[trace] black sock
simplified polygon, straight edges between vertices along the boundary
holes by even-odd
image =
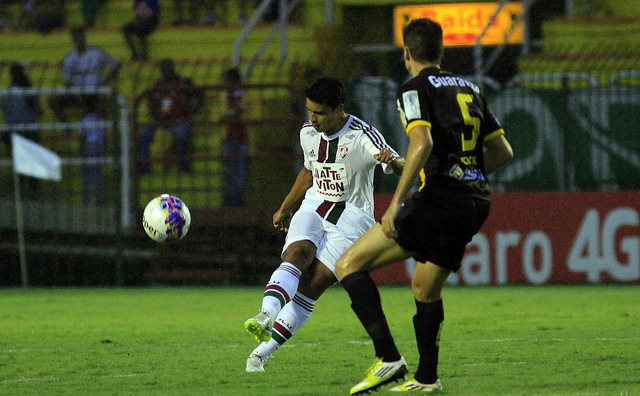
[[[373,342],[376,356],[382,358],[383,361],[395,361],[401,358],[389,329],[381,304],[380,296],[377,288],[367,271],[361,271],[350,274],[342,279],[341,284],[350,296],[352,302],[351,307],[369,335]]]
[[[444,320],[444,313],[442,300],[429,303],[420,302],[416,300],[417,313],[413,319],[418,349],[420,357],[419,366],[415,375],[415,379],[420,382],[426,384],[434,383],[438,377],[437,371],[439,347],[439,342],[441,327]]]

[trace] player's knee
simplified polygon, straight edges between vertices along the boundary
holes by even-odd
[[[440,299],[439,292],[434,288],[432,283],[427,282],[423,279],[414,276],[412,280],[411,284],[415,299],[422,302],[431,302]]]
[[[303,270],[309,266],[313,260],[315,256],[315,249],[305,245],[293,245],[288,247],[285,256],[285,261],[292,263],[300,269]]]
[[[338,260],[336,263],[336,272],[339,278],[342,279],[352,273],[359,271],[361,268],[358,261],[356,256],[352,250],[353,249],[348,249]]]
[[[298,292],[311,299],[316,300],[323,294],[325,290],[335,282],[335,279],[330,279],[327,277],[321,277],[317,276],[312,278],[301,279],[300,283],[298,287]]]

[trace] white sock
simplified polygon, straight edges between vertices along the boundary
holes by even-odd
[[[273,273],[269,281],[266,286],[263,298],[261,311],[267,312],[273,319],[283,307],[289,302],[296,292],[301,274],[300,270],[292,264],[284,261]]]
[[[297,292],[292,301],[286,304],[277,316],[272,329],[272,336],[268,343],[264,343],[259,346],[259,354],[267,359],[270,356],[283,344],[297,332],[307,321],[311,315],[315,305],[316,300],[313,300]]]

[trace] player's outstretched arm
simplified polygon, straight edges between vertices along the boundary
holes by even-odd
[[[510,161],[514,156],[512,148],[503,134],[484,143],[486,149],[484,156],[485,171],[487,175],[491,174]]]
[[[382,148],[379,153],[374,155],[374,158],[380,162],[388,164],[393,170],[396,175],[401,175],[405,164],[405,158],[398,156],[391,150],[387,148]]]
[[[303,167],[296,178],[294,184],[278,210],[273,216],[273,224],[276,229],[287,231],[290,219],[293,211],[300,203],[303,200],[307,190],[313,185],[313,177],[311,171]]]

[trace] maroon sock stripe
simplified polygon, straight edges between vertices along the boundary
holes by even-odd
[[[308,302],[295,295],[293,299],[293,302],[297,304],[302,308],[310,312],[312,312],[314,308],[314,304]]]
[[[280,294],[284,297],[286,303],[290,302],[290,298],[287,292],[281,287],[277,285],[273,284],[266,285],[265,292],[270,291],[274,291]]]
[[[322,218],[326,218],[325,217],[330,210],[335,204],[334,202],[328,201],[324,201],[323,203],[319,205],[316,211]]]
[[[292,335],[289,331],[288,329],[287,329],[279,323],[275,322],[273,326],[273,330],[279,333],[283,338],[287,340],[292,337]]]
[[[293,275],[297,278],[299,279],[301,275],[301,273],[295,266],[289,265],[285,265],[281,264],[278,268],[278,270],[281,270],[289,273]]]

